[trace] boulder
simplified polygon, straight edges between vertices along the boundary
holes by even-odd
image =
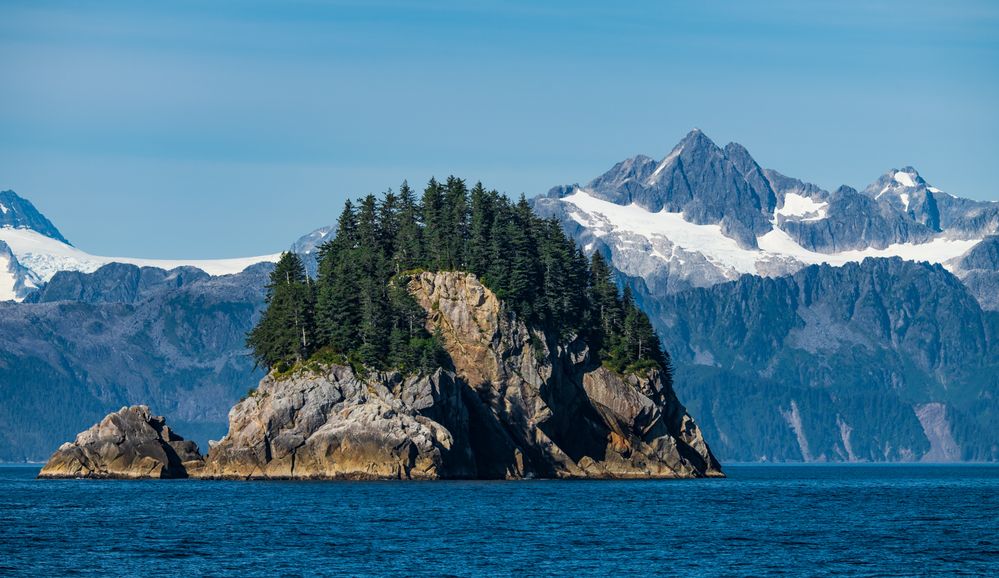
[[[189,471],[201,468],[202,458],[195,443],[183,439],[168,428],[163,417],[152,415],[148,407],[138,405],[124,408],[107,416],[100,422],[77,436],[74,442],[65,443],[52,455],[39,474],[39,478],[183,478],[188,477]]]

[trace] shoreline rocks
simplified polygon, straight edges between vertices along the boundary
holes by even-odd
[[[107,416],[101,421],[78,435],[74,442],[65,443],[52,455],[39,474],[38,478],[114,478],[131,479],[154,478],[187,478],[190,470],[200,469],[203,460],[194,442],[185,440],[172,431],[161,416],[153,416],[147,406],[139,405],[123,408]]]

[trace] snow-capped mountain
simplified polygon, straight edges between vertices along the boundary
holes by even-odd
[[[999,203],[960,199],[929,185],[912,167],[889,171],[862,192],[844,186],[832,192],[759,166],[744,147],[733,142],[721,148],[695,128],[660,161],[642,155],[621,162],[587,184],[555,187],[545,196],[534,199],[535,209],[544,216],[557,217],[584,248],[605,250],[621,273],[644,279],[653,293],[673,293],[693,287],[707,287],[748,273],[766,276],[787,275],[811,264],[841,265],[871,257],[893,256],[954,266],[955,260],[999,229]]]
[[[167,270],[188,266],[197,268],[211,275],[221,275],[237,273],[251,265],[262,262],[275,262],[280,254],[230,259],[194,260],[173,260],[99,256],[90,254],[73,246],[48,219],[38,211],[31,202],[10,191],[2,191],[0,195],[0,300],[20,300],[59,271],[75,271],[89,273],[109,263],[133,264],[142,267],[154,267]]]

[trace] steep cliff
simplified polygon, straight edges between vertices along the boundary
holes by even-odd
[[[532,329],[506,315],[499,300],[473,276],[456,273],[424,273],[411,280],[410,291],[428,312],[428,327],[440,332],[457,374],[469,387],[465,398],[474,427],[471,441],[480,477],[690,477],[721,474],[697,427],[660,373],[654,370],[643,376],[617,374],[595,363],[586,344],[578,339],[559,346],[553,337]]]

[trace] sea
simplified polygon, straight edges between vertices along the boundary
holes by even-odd
[[[35,480],[38,466],[0,466],[0,575],[222,576],[411,575],[456,576],[646,576],[651,575],[704,576],[839,575],[848,576],[999,576],[999,467],[990,465],[729,465],[726,479],[638,481],[443,481],[437,482],[167,481]]]

